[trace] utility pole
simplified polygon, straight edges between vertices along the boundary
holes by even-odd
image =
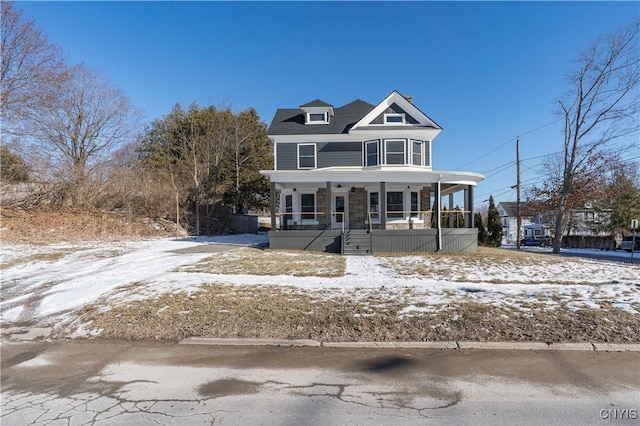
[[[521,249],[521,239],[520,235],[521,229],[520,199],[520,151],[519,136],[516,142],[516,160],[517,172],[516,195],[516,209],[517,231],[517,250]]]

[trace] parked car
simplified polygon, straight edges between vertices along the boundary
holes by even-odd
[[[633,236],[628,236],[623,238],[620,248],[628,252],[632,252],[632,248],[634,252],[640,252],[640,235],[636,235],[635,238],[635,248],[634,245],[633,240]]]
[[[527,237],[529,238],[525,238],[520,241],[520,244],[524,246],[541,246],[543,245],[543,241],[541,239],[537,239],[532,237]]]
[[[551,246],[552,242],[552,238],[549,236],[541,236],[536,238],[534,237],[528,237],[521,240],[520,244],[526,246],[539,246],[544,247]]]

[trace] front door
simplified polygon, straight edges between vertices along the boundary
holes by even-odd
[[[347,229],[348,227],[348,205],[347,194],[346,193],[342,194],[336,194],[332,195],[332,229],[343,229],[343,221],[344,223],[344,228]]]

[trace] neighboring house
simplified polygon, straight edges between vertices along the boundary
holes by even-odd
[[[610,232],[605,230],[610,220],[611,211],[593,209],[589,204],[583,208],[572,210],[563,239],[564,246],[573,247],[576,243],[568,237],[601,237],[610,236]],[[538,212],[533,214],[533,207],[525,203],[521,203],[521,238],[530,238],[553,237],[554,219],[555,212],[542,213]],[[503,243],[517,243],[517,225],[516,202],[499,202],[498,209],[503,225]],[[597,245],[601,245],[599,240],[595,240]],[[581,241],[582,246],[586,244]]]
[[[576,209],[572,211],[565,236],[607,236],[611,234],[608,228],[612,212],[611,210],[601,210],[595,209],[588,204],[583,209]]]
[[[524,231],[526,227],[534,222],[534,215],[526,215],[526,207],[525,203],[520,202],[521,224],[520,234],[518,237],[517,226],[517,202],[500,202],[497,207],[499,215],[501,219],[503,230],[503,244],[513,244],[517,243],[518,239],[522,239],[525,235]]]
[[[271,229],[269,236],[271,248],[301,249],[363,254],[378,252],[447,251],[475,251],[477,247],[477,232],[473,223],[474,187],[485,177],[474,172],[433,171],[432,142],[443,129],[408,100],[395,90],[376,106],[358,99],[338,108],[318,99],[293,109],[278,109],[268,130],[274,148],[274,170],[261,171],[271,182]],[[441,227],[442,197],[449,196],[449,210],[453,210],[453,193],[464,192],[464,228]]]

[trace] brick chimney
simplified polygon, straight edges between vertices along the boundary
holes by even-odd
[[[405,99],[409,101],[412,105],[413,103],[413,98],[414,100],[413,96],[409,95],[410,96],[405,96]]]

